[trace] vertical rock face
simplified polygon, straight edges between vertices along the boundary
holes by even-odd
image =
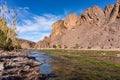
[[[74,13],[75,14],[71,14],[66,17],[64,21],[64,24],[68,30],[69,30],[76,26],[80,25],[80,21],[78,16]]]
[[[110,22],[114,22],[118,16],[119,11],[120,7],[119,8],[120,4],[120,0],[118,0],[116,4],[115,4],[111,14],[110,17]]]
[[[50,39],[51,43],[50,41],[51,45],[52,46],[55,44],[59,44],[60,42],[60,40],[62,36],[66,31],[67,29],[64,25],[64,21],[62,20],[60,20],[56,22],[52,25],[52,33],[50,35]]]
[[[114,7],[114,5],[109,5],[107,6],[106,6],[104,10],[105,16],[108,20],[109,19],[112,11]]]
[[[64,21],[62,20],[60,20],[58,21],[52,25],[52,32],[50,36],[51,41],[52,40],[55,40],[56,37],[61,35],[66,31],[66,27],[64,25]]]
[[[45,37],[43,40],[38,42],[35,46],[35,48],[39,48],[37,49],[44,48],[49,48],[50,46],[50,38],[49,37]]]
[[[120,18],[120,0],[118,0],[119,5],[119,9],[118,16],[116,17]]]
[[[75,14],[71,14],[66,17],[65,20],[60,20],[53,24],[52,27],[52,32],[49,37],[48,37],[37,43],[36,49],[37,48],[41,48],[39,47],[46,48],[51,47],[53,45],[59,45],[60,43],[60,47],[75,48],[85,48],[83,49],[91,48],[104,49],[119,48],[120,50],[120,0],[118,0],[116,4],[114,5],[109,5],[103,10],[99,7],[98,6],[94,6],[90,8],[89,8],[83,12],[80,16],[78,16]]]
[[[105,18],[105,16],[103,11],[100,7],[96,6],[92,7],[83,12],[84,13],[80,16],[80,20],[82,24],[88,24],[89,25],[94,24],[100,26],[103,22],[104,24]]]

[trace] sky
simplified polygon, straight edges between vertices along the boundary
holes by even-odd
[[[5,0],[7,4],[7,6],[11,9],[16,9],[17,11],[17,17],[18,21],[17,26],[18,37],[24,39],[30,40],[36,42],[43,39],[45,36],[49,36],[52,30],[52,24],[58,20],[62,20],[63,19],[68,15],[72,13],[76,13],[78,16],[85,10],[90,7],[95,6],[100,6],[103,10],[107,4],[113,4],[117,1],[115,0]],[[0,7],[3,2],[3,0],[0,0]]]

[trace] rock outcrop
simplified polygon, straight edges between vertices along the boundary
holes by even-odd
[[[120,0],[118,0],[116,4],[115,4],[110,16],[110,22],[114,22],[118,16],[120,14],[118,14],[120,10],[120,6],[119,8],[120,4]]]
[[[36,50],[38,48],[49,48],[50,46],[50,38],[49,37],[45,37],[43,40],[38,42],[35,46]]]
[[[109,19],[112,11],[114,7],[114,5],[109,5],[105,7],[104,11],[106,19]]]
[[[64,21],[62,20],[60,20],[58,21],[52,25],[52,32],[50,36],[51,40],[52,41],[56,39],[58,35],[59,36],[62,35],[66,30],[68,28],[64,26]]]
[[[75,27],[79,25],[80,25],[80,21],[78,16],[74,13],[75,14],[71,14],[66,17],[64,21],[64,26],[69,30],[70,30]]]
[[[4,69],[4,63],[0,63],[0,71],[3,71]]]
[[[50,42],[51,46],[50,44],[51,47],[55,44],[62,42],[60,41],[62,36],[67,30],[68,29],[65,25],[64,27],[64,21],[62,20],[60,20],[58,21],[52,25],[53,27],[52,28],[52,32],[50,36]]]
[[[64,20],[60,20],[53,24],[52,27],[52,32],[49,37],[46,37],[48,38],[41,41],[40,41],[35,45],[40,45],[35,48],[52,48],[53,46],[59,48],[71,48],[94,49],[120,49],[120,0],[118,0],[115,5],[109,5],[103,10],[99,7],[98,6],[94,6],[90,8],[89,8],[83,12],[80,16],[78,16],[75,14],[71,14],[67,16]],[[48,44],[49,42],[49,45],[45,45]],[[50,40],[47,40],[48,39]]]
[[[103,11],[100,7],[96,6],[94,6],[90,8],[83,12],[84,13],[80,16],[80,20],[81,24],[94,25],[95,25],[99,26],[103,24],[105,20],[105,16]]]
[[[41,75],[39,73],[39,69],[37,67],[41,65],[41,63],[35,60],[35,57],[30,56],[26,53],[21,51],[22,52],[2,52],[1,50],[0,55],[0,80],[34,80],[38,78],[40,78]]]

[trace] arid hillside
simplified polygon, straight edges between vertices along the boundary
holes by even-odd
[[[68,48],[85,49],[120,49],[120,0],[119,0],[113,5],[107,5],[105,9],[103,10],[99,7],[98,6],[94,6],[90,8],[89,8],[83,12],[80,16],[78,16],[74,13],[67,16],[64,20],[60,20],[56,22],[52,25],[52,31],[49,37],[45,37],[43,40],[38,42],[35,46],[35,48],[39,49],[42,48]]]
[[[19,42],[22,49],[30,49],[34,48],[34,47],[36,43],[34,42],[22,39],[18,39]]]

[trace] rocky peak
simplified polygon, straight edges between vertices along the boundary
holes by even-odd
[[[106,19],[109,19],[110,17],[110,15],[114,7],[114,5],[109,5],[105,7],[104,12]]]
[[[120,0],[116,0],[118,1],[116,2],[120,4]]]
[[[85,11],[83,13],[80,17],[81,24],[88,24],[89,25],[94,24],[100,26],[103,22],[104,24],[105,16],[103,11],[100,7],[96,6],[92,6],[94,7],[89,8]]]
[[[118,0],[116,4],[115,4],[110,16],[110,22],[114,22],[119,15],[120,11],[120,0]]]
[[[80,25],[80,21],[78,16],[74,13],[72,14],[70,14],[65,18],[64,23],[65,27],[69,30],[76,26]]]
[[[79,47],[84,48],[92,47],[107,48],[105,47],[109,48],[113,47],[118,48],[120,47],[119,36],[118,38],[120,30],[119,28],[120,22],[119,24],[120,16],[120,0],[118,0],[116,4],[114,5],[108,5],[104,10],[104,11],[99,7],[98,6],[94,6],[90,8],[89,8],[83,12],[80,16],[78,16],[75,14],[74,13],[67,16],[64,20],[60,20],[56,22],[52,25],[52,32],[50,36],[51,37],[47,37],[41,41],[38,42],[36,48],[47,48],[52,46],[53,45],[60,45],[64,46],[67,45],[67,47],[74,47],[79,45]],[[111,37],[111,41],[108,37],[108,36]],[[89,26],[91,27],[88,27]],[[94,26],[96,27],[93,27]]]
[[[50,38],[46,36],[45,35],[44,39],[38,42],[37,43],[35,46],[35,48],[48,48],[50,45]]]
[[[117,1],[119,2],[117,2],[119,5],[119,9],[118,16],[116,17],[120,18],[120,0]]]
[[[57,36],[61,35],[66,31],[66,27],[64,25],[64,21],[62,20],[60,20],[56,22],[52,25],[52,32],[50,36],[50,37],[52,40]]]

